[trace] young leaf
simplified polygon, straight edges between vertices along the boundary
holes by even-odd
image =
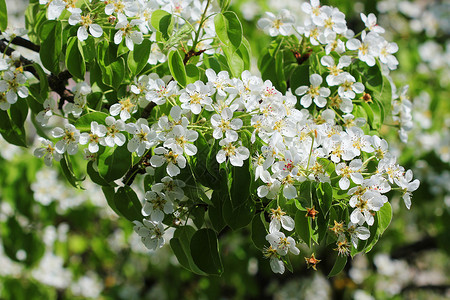
[[[172,51],[171,53],[170,51],[168,58],[170,71],[175,80],[183,87],[187,86],[186,85],[186,70],[183,61],[183,59],[179,51]]]
[[[223,268],[220,256],[218,250],[218,243],[216,233],[211,229],[203,228],[194,233],[191,239],[190,248],[193,260],[196,265],[203,271],[208,274],[213,275],[221,275],[223,272]]]
[[[236,51],[240,47],[242,40],[243,33],[241,24],[238,17],[235,13],[231,11],[226,12],[217,14],[214,18],[214,22],[217,35],[222,43],[226,45],[227,47],[231,48],[232,52]]]
[[[166,40],[168,40],[171,34],[172,29],[173,25],[173,19],[171,14],[163,10],[157,10],[152,13],[151,20],[151,25],[162,34],[162,37]]]
[[[7,6],[6,5],[5,0],[0,0],[0,30],[3,31],[7,28],[8,22]]]
[[[147,63],[151,50],[151,43],[149,39],[144,39],[142,43],[138,45],[135,45],[134,51],[131,52],[128,56],[128,61],[127,59],[128,66],[132,74],[136,75],[140,73]]]

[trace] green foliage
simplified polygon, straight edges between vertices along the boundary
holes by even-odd
[[[44,67],[51,71],[53,74],[58,74],[60,70],[59,62],[63,47],[63,41],[62,36],[63,30],[61,22],[53,20],[48,20],[43,22],[39,29],[39,37],[41,41],[41,46],[45,51],[40,52],[40,58]]]
[[[7,8],[5,0],[0,0],[0,30],[3,31],[7,28],[8,22],[8,17]]]
[[[67,44],[66,52],[65,61],[67,68],[72,75],[80,80],[84,80],[85,75],[86,71],[85,60],[84,55],[81,44],[77,37],[70,37]]]

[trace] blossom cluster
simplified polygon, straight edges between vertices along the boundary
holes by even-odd
[[[186,166],[191,156],[197,153],[195,143],[200,133],[209,134],[221,146],[215,157],[218,163],[227,163],[239,168],[251,156],[254,160],[255,179],[259,182],[257,193],[260,198],[275,199],[280,195],[292,200],[298,196],[299,185],[306,180],[329,183],[331,176],[324,167],[332,163],[339,178],[339,188],[347,192],[350,198],[349,205],[352,209],[347,231],[351,233],[348,239],[355,243],[359,239],[368,239],[368,229],[374,222],[373,212],[378,211],[388,200],[385,195],[395,183],[402,191],[407,208],[411,204],[410,195],[418,186],[418,180],[412,181],[412,173],[397,164],[395,157],[389,152],[387,142],[376,135],[367,135],[361,127],[365,123],[348,113],[344,122],[340,119],[340,115],[329,107],[328,98],[320,117],[312,115],[307,109],[296,109],[297,98],[289,92],[285,95],[276,90],[270,81],[264,81],[245,70],[240,79],[230,77],[226,71],[216,73],[209,68],[207,83],[198,81],[181,90],[172,87],[166,92],[171,83],[165,83],[154,75],[138,78],[142,92],[131,96],[110,107],[110,115],[105,118],[104,125],[93,120],[90,132],[80,132],[73,124],[66,124],[64,128],[54,128],[51,135],[58,140],[53,148],[52,142],[46,140],[43,147],[36,150],[36,155],[58,158],[66,152],[70,155],[77,153],[79,145],[89,144],[85,151],[87,159],[94,159],[100,147],[123,146],[127,141],[127,149],[141,157],[149,151],[153,153],[148,171],[152,173],[157,168],[165,168],[166,177],[159,183],[154,183],[145,196],[146,203],[141,213],[149,218],[141,222],[137,220],[135,228],[147,246],[152,249],[162,246],[164,229],[162,222],[165,214],[173,214],[177,209],[177,203],[184,198],[183,188],[185,183],[175,178]],[[163,115],[150,125],[146,119],[139,119],[135,122],[129,122],[139,101],[153,101],[161,105],[167,102],[173,104],[169,115]],[[277,239],[288,239],[276,230],[279,226],[272,226],[268,240],[280,256],[285,250],[276,250]],[[377,162],[377,168],[368,172],[368,164],[371,160]],[[250,153],[249,142],[260,146],[257,151]],[[203,112],[209,113],[209,120],[199,119]],[[346,235],[341,234],[338,242],[345,243]],[[248,131],[250,141],[242,140]],[[292,240],[287,240],[290,244],[295,245]]]
[[[156,35],[157,31],[151,24],[152,13],[159,9],[174,15],[175,31],[188,22],[197,31],[204,12],[209,15],[218,11],[208,1],[194,0],[113,0],[103,1],[93,0],[80,7],[76,6],[69,0],[40,0],[39,4],[46,5],[48,20],[54,20],[60,18],[63,12],[69,12],[68,24],[72,26],[77,26],[77,36],[80,41],[84,41],[90,36],[98,39],[104,35],[104,28],[112,25],[115,31],[113,42],[118,45],[124,41],[127,48],[132,52],[135,45],[141,44],[148,34],[152,42],[157,42]],[[205,50],[207,54],[212,54],[216,51],[210,45],[214,40],[215,36],[214,23],[212,18],[204,21],[198,36],[187,34],[187,43],[190,47],[194,39],[198,40],[196,46],[197,51]],[[167,57],[161,43],[152,43],[151,52],[148,62],[153,65],[167,61]]]
[[[27,78],[26,72],[21,65],[20,59],[21,55],[18,51],[13,51],[10,56],[4,56],[0,57],[0,109],[4,111],[10,109],[11,105],[16,103],[19,98],[24,98],[28,97]],[[16,36],[14,33],[4,32],[0,37],[10,40]]]
[[[43,147],[35,149],[35,155],[44,158],[46,164],[61,160],[65,154],[75,155],[83,144],[84,159],[94,161],[94,170],[102,148],[124,147],[147,164],[146,173],[152,176],[159,171],[167,176],[148,186],[142,211],[143,219],[134,221],[134,228],[147,248],[154,250],[165,244],[164,233],[167,228],[163,222],[168,215],[178,216],[187,197],[184,190],[187,183],[180,179],[182,171],[190,170],[189,166],[197,152],[197,142],[200,136],[219,149],[213,155],[217,163],[234,168],[242,167],[247,160],[251,160],[256,184],[256,195],[268,203],[276,204],[277,209],[270,210],[271,221],[266,239],[270,245],[264,251],[274,272],[284,273],[283,257],[290,253],[299,254],[296,245],[293,220],[279,205],[279,199],[292,200],[298,198],[301,184],[306,181],[333,185],[333,189],[346,193],[347,202],[338,201],[340,205],[349,206],[349,221],[339,219],[331,229],[337,236],[337,251],[342,255],[349,255],[351,246],[370,237],[369,227],[375,224],[374,215],[389,201],[386,195],[393,187],[401,191],[407,209],[411,206],[411,193],[419,187],[419,181],[413,179],[412,171],[403,169],[389,150],[387,142],[369,130],[365,120],[353,110],[364,100],[366,87],[351,71],[351,64],[361,61],[371,67],[378,61],[387,72],[396,69],[398,62],[392,54],[398,50],[396,44],[387,42],[381,35],[384,31],[376,22],[376,16],[360,14],[367,28],[360,33],[360,38],[348,29],[343,12],[314,0],[301,6],[310,17],[299,27],[288,11],[282,11],[280,18],[268,13],[258,24],[272,35],[296,35],[302,41],[309,41],[310,45],[324,47],[325,54],[319,61],[326,74],[310,74],[309,84],[281,93],[270,81],[243,71],[240,78],[232,78],[227,71],[217,72],[210,68],[205,71],[206,81],[198,80],[180,88],[175,80],[154,74],[139,76],[127,87],[127,94],[101,112],[88,129],[69,123],[52,129],[51,134],[57,143],[43,139]],[[148,19],[152,11],[160,8],[179,16],[176,20],[180,26],[188,19],[203,25],[203,37],[193,36],[193,40],[205,43],[216,35],[210,17],[206,22],[203,16],[211,13],[208,9],[209,2],[192,1],[170,2],[163,1],[154,6],[152,2],[113,0],[96,6],[98,20],[76,7],[72,7],[62,0],[52,0],[48,6],[48,18],[58,18],[64,8],[70,12],[69,24],[79,26],[78,37],[82,41],[89,33],[95,37],[101,36],[100,28],[92,22],[109,22],[115,26],[114,43],[119,44],[123,39],[131,52],[143,39],[143,35],[154,31]],[[87,97],[93,91],[87,83],[81,82],[74,89],[74,101],[64,107],[65,115],[79,119],[92,110],[87,104]],[[405,131],[409,129],[408,102],[401,97],[393,113]],[[49,99],[38,119],[44,126],[53,113],[54,106]],[[142,111],[151,106],[159,112],[150,118],[142,118]],[[310,208],[306,217],[315,218],[314,208]]]

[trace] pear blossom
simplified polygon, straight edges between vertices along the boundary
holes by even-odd
[[[285,36],[290,35],[295,21],[294,17],[289,10],[282,9],[278,16],[277,16],[270,12],[266,12],[263,18],[258,21],[258,26],[263,30],[269,33],[270,36],[274,36],[281,35]]]
[[[58,153],[63,154],[67,151],[69,155],[73,155],[77,153],[78,149],[78,145],[80,136],[80,130],[76,129],[74,125],[70,124],[66,124],[64,129],[57,127],[52,130],[52,136],[55,138],[63,138],[55,144],[55,148]]]
[[[344,56],[340,57],[338,64],[336,65],[333,57],[326,55],[328,56],[323,56],[320,61],[323,66],[327,67],[328,71],[329,69],[329,74],[326,78],[328,85],[332,86],[339,85],[339,81],[340,82],[338,78],[340,74],[343,74],[343,68],[346,67],[350,66],[351,62],[351,57],[349,56]]]
[[[354,159],[356,160],[352,160],[348,166],[344,163],[339,163],[336,167],[336,174],[340,175],[342,176],[340,180],[339,181],[339,186],[342,190],[346,190],[349,188],[350,184],[350,179],[356,184],[361,184],[363,181],[363,177],[360,172],[362,171],[362,166],[363,168],[362,161],[359,159]]]
[[[288,254],[288,252],[290,252],[295,255],[299,255],[300,251],[296,246],[296,244],[295,240],[291,237],[286,237],[284,233],[279,231],[274,231],[270,233],[266,236],[266,240],[270,243],[271,247],[276,250],[279,255],[284,256]]]
[[[59,161],[62,159],[62,155],[57,151],[56,150],[52,142],[49,140],[43,138],[39,138],[42,145],[42,147],[36,148],[34,151],[34,156],[38,157],[39,158],[44,157],[44,161],[45,165],[50,166],[52,166],[52,160]]]
[[[43,104],[44,110],[39,112],[36,116],[36,121],[40,123],[42,126],[46,126],[50,118],[57,109],[57,105],[55,100],[51,98],[49,98],[45,100]]]
[[[185,168],[186,164],[186,158],[182,155],[178,154],[171,150],[167,149],[163,147],[158,147],[154,149],[155,155],[151,156],[150,163],[153,167],[159,167],[166,163],[167,163],[166,171],[168,175],[172,177],[177,176],[180,172],[180,168]]]
[[[295,228],[295,223],[292,217],[288,216],[285,211],[283,211],[279,205],[277,209],[271,209],[270,216],[271,221],[270,222],[269,227],[269,231],[272,232],[280,231],[281,227],[282,227],[286,230],[291,231]]]
[[[136,105],[130,98],[125,98],[127,99],[119,100],[119,103],[112,104],[109,111],[112,116],[116,116],[120,114],[121,121],[125,121],[131,118],[131,114],[132,114],[137,110],[137,106]]]
[[[308,2],[303,2],[301,6],[302,10],[311,17],[312,20],[315,25],[322,25],[326,16],[325,15],[320,8],[320,1],[318,0],[311,0],[309,4]]]
[[[91,124],[91,133],[87,133],[87,132],[81,134],[80,136],[80,140],[79,141],[81,145],[89,144],[88,148],[91,153],[97,153],[99,149],[99,145],[100,141],[106,134],[107,130],[105,126],[97,123],[96,121],[92,121]]]
[[[28,97],[28,89],[24,85],[27,81],[25,75],[19,72],[15,71],[11,71],[7,70],[8,71],[4,71],[2,80],[0,80],[0,93],[5,93],[6,101],[7,103],[12,104],[16,103],[18,98],[24,98]]]
[[[402,197],[407,208],[410,209],[411,203],[411,192],[417,190],[420,184],[419,180],[417,179],[416,179],[412,181],[413,177],[413,174],[411,170],[408,170],[403,177],[394,178],[395,183],[403,190],[403,195]]]
[[[188,84],[184,90],[182,90],[179,99],[182,103],[180,108],[191,110],[194,114],[198,115],[201,111],[204,106],[207,110],[211,110],[212,99],[210,97],[213,91],[211,90],[210,86],[206,85],[201,81],[197,81],[193,84]]]
[[[77,36],[80,41],[85,41],[88,37],[88,31],[93,36],[97,38],[103,35],[103,30],[101,26],[97,24],[94,24],[90,14],[85,15],[87,16],[82,16],[81,13],[74,13],[70,16],[68,21],[71,26],[78,24],[82,25],[78,28],[77,32]]]
[[[380,27],[377,23],[377,19],[375,15],[372,13],[371,13],[367,16],[363,13],[360,14],[361,19],[364,23],[367,29],[376,33],[381,34],[385,32],[384,28]]]
[[[183,189],[186,185],[182,180],[174,179],[170,176],[166,176],[161,179],[161,182],[157,183],[154,183],[151,188],[152,191],[157,193],[159,192],[164,193],[165,197],[172,202],[176,200],[182,200],[184,196],[184,192]]]
[[[248,159],[249,155],[249,151],[246,147],[242,146],[242,143],[237,143],[226,138],[220,141],[219,144],[222,148],[218,152],[216,155],[216,159],[218,163],[224,162],[228,158],[231,164],[234,166],[242,167],[244,160]]]
[[[120,132],[125,130],[125,123],[121,120],[116,120],[113,116],[109,116],[105,118],[106,128],[106,134],[104,138],[105,139],[100,140],[100,144],[104,146],[113,147],[114,147],[115,143],[116,145],[121,146],[125,143],[126,139],[124,134]]]
[[[133,138],[128,141],[127,148],[130,152],[136,152],[138,156],[142,156],[146,150],[156,145],[156,132],[151,130],[148,125],[148,120],[141,118],[135,123],[130,123],[126,124],[125,128],[128,133],[133,134]]]
[[[119,29],[114,36],[114,44],[120,44],[125,37],[125,43],[127,47],[132,52],[134,48],[134,44],[141,44],[143,41],[143,36],[142,32],[133,29],[134,26],[139,25],[140,20],[136,19],[131,20],[129,23],[127,19],[124,15],[119,15],[119,19],[117,25],[116,23],[115,29]]]
[[[370,233],[369,229],[363,226],[357,226],[359,225],[354,223],[350,222],[349,221],[347,231],[350,235],[352,243],[355,248],[357,248],[358,242],[358,240],[366,240],[370,237]]]
[[[223,138],[223,134],[225,133],[225,137],[231,141],[237,141],[238,137],[238,133],[236,131],[242,127],[243,123],[241,119],[236,118],[232,120],[233,114],[231,108],[226,108],[222,110],[221,114],[214,114],[211,118],[211,124],[214,130],[213,132],[213,136],[215,139],[219,139]]]
[[[347,41],[346,45],[349,50],[358,50],[358,58],[369,66],[374,66],[376,61],[375,62],[375,57],[379,56],[379,45],[383,39],[374,32],[369,32],[367,35],[364,30],[361,35],[362,43],[360,40],[353,38]]]
[[[142,222],[136,220],[132,222],[136,225],[133,228],[136,233],[140,236],[143,243],[149,250],[155,250],[160,248],[164,245],[165,241],[163,236],[164,234],[164,226],[160,223],[144,219]]]
[[[172,149],[174,153],[182,155],[184,153],[189,156],[194,156],[197,152],[197,147],[192,143],[196,141],[198,137],[198,132],[193,130],[189,130],[181,125],[175,125],[170,133],[167,134],[166,139],[164,143],[164,147]]]
[[[159,223],[163,221],[165,214],[169,214],[173,213],[174,209],[173,204],[164,194],[160,192],[148,191],[145,195],[145,199],[146,201],[142,209],[142,214],[145,216],[149,216],[151,221]]]
[[[356,95],[355,93],[360,93],[364,92],[364,86],[361,82],[356,82],[356,80],[353,76],[346,72],[339,74],[335,81],[333,81],[339,85],[338,92],[339,96],[344,98],[353,99],[354,99]]]
[[[311,83],[310,87],[304,86],[299,87],[295,90],[295,94],[300,95],[304,95],[300,100],[301,105],[307,108],[311,105],[313,99],[315,104],[319,107],[324,107],[327,102],[326,97],[330,96],[330,90],[325,87],[320,87],[323,80],[321,76],[317,74],[312,74],[310,77],[310,83]]]

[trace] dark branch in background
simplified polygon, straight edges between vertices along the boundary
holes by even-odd
[[[59,94],[61,100],[59,103],[59,107],[61,110],[64,101],[74,102],[74,98],[73,94],[70,90],[66,88],[67,82],[68,79],[73,78],[69,71],[66,70],[57,75],[51,74],[47,76],[48,83],[51,90]],[[40,46],[36,45],[25,39],[16,37],[12,40],[11,44],[19,45],[28,49],[35,51],[39,51]],[[33,67],[34,61],[29,60],[22,56],[19,57],[20,62],[24,67],[24,71],[27,71],[33,74],[38,80],[40,79],[37,70]],[[2,39],[0,42],[0,52],[5,54],[9,56],[16,50],[8,46],[8,41]]]
[[[426,237],[421,240],[401,247],[394,250],[391,254],[391,258],[396,259],[406,258],[410,258],[415,255],[419,254],[422,251],[428,250],[435,249],[438,247],[437,240],[435,237]]]

